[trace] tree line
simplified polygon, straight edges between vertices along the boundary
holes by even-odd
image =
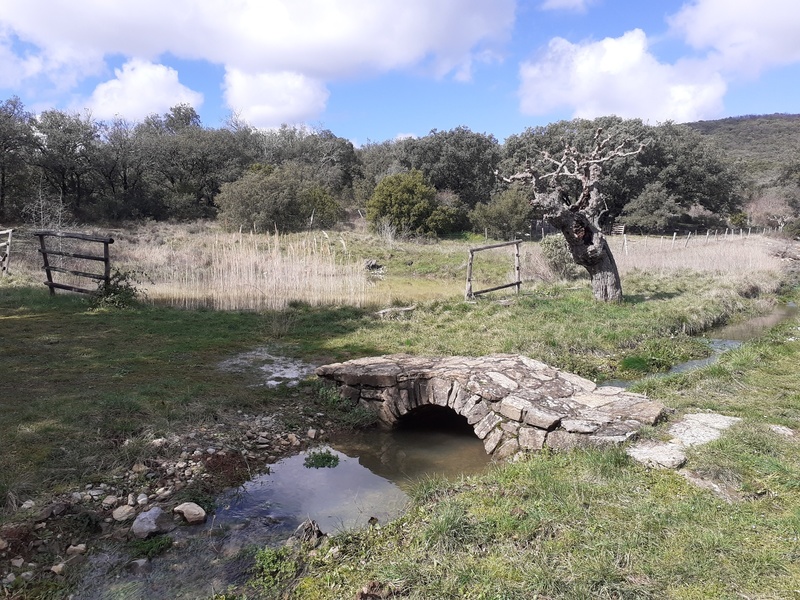
[[[50,110],[34,116],[16,96],[0,104],[0,222],[26,222],[45,228],[70,220],[88,223],[137,219],[178,220],[217,218],[230,229],[283,232],[332,226],[359,209],[375,229],[390,228],[397,234],[436,235],[472,230],[503,239],[525,232],[536,215],[527,187],[504,181],[496,172],[514,173],[530,168],[545,152],[556,155],[565,144],[589,147],[598,128],[613,137],[644,142],[641,152],[605,167],[597,186],[603,197],[603,218],[606,224],[616,221],[646,231],[718,225],[742,217],[742,209],[758,192],[729,156],[698,131],[672,123],[650,126],[639,120],[608,117],[590,120],[576,119],[527,129],[500,142],[494,136],[460,127],[447,131],[434,130],[424,137],[368,143],[359,148],[328,130],[285,126],[276,130],[259,130],[233,116],[220,128],[205,127],[191,105],[176,105],[167,112],[134,123],[121,117],[98,122],[89,115]],[[796,214],[798,196],[790,207]]]

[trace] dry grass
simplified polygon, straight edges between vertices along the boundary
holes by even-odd
[[[678,238],[673,242],[673,237],[627,236],[627,245],[622,236],[609,237],[609,242],[622,275],[638,270],[654,274],[666,274],[671,271],[685,270],[742,276],[755,272],[773,271],[777,273],[781,267],[780,259],[773,255],[773,251],[779,247],[781,242],[775,239],[761,235],[741,236],[735,235],[699,237]]]
[[[290,235],[226,233],[211,221],[186,224],[147,223],[124,229],[93,231],[99,235],[112,235],[115,241],[111,248],[113,268],[142,273],[142,286],[151,302],[181,307],[232,310],[282,309],[293,301],[316,305],[383,305],[460,295],[463,289],[468,249],[477,243],[456,240],[423,244],[372,236],[362,232],[312,232]],[[774,251],[784,242],[761,235],[736,236],[682,238],[631,236],[608,237],[623,278],[638,273],[668,277],[677,271],[707,272],[737,281],[772,273],[777,282],[781,264]],[[15,235],[12,273],[23,283],[44,280],[34,238],[22,230]],[[474,273],[476,289],[510,281],[514,271],[508,249],[495,256],[482,252]],[[522,274],[524,282],[552,282],[555,278],[542,255],[538,243],[524,243],[522,249]],[[374,258],[386,266],[386,275],[371,276],[364,268],[364,258]]]

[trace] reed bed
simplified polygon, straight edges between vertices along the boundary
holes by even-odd
[[[206,308],[222,310],[280,310],[292,302],[302,302],[312,305],[346,305],[360,306],[366,303],[368,283],[363,267],[350,257],[343,239],[333,240],[325,234],[313,233],[288,237],[279,235],[233,234],[216,232],[192,243],[182,244],[179,239],[167,244],[137,246],[135,264],[147,277],[142,286],[151,302],[186,308]]]

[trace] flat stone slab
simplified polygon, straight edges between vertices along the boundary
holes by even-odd
[[[626,449],[626,453],[639,462],[647,466],[660,468],[677,469],[684,465],[686,461],[685,448],[706,444],[719,438],[725,430],[741,420],[740,418],[721,415],[716,413],[691,413],[685,415],[682,419],[671,426],[668,431],[673,437],[669,442],[657,442],[645,440],[633,444]]]
[[[619,444],[632,438],[642,426],[655,424],[665,413],[664,405],[617,387],[599,387],[592,381],[521,355],[497,354],[480,357],[425,357],[398,354],[366,358],[322,366],[316,369],[316,375],[336,383],[343,398],[374,412],[383,427],[392,428],[404,416],[421,406],[434,405],[450,408],[466,418],[484,444],[487,452],[501,459],[546,447],[561,450],[576,447],[598,447]]]

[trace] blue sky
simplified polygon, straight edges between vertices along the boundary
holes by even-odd
[[[682,122],[739,115],[800,112],[800,2],[796,0],[136,0],[0,0],[0,101],[16,94],[33,113],[51,108],[90,113],[103,121],[118,115],[134,122],[181,102],[194,105],[206,126],[219,127],[232,112],[258,128],[300,123],[328,129],[359,144],[463,126],[500,138],[560,119],[614,114],[655,123],[671,120]]]

